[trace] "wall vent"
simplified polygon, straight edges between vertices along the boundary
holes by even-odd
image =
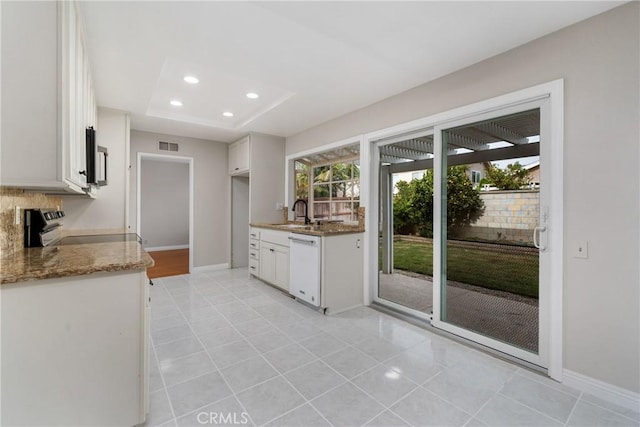
[[[165,142],[159,141],[159,150],[163,151],[178,152],[179,150],[178,146],[179,147],[177,143]]]

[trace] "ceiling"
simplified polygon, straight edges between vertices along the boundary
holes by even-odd
[[[98,106],[129,111],[133,129],[230,142],[252,131],[267,133],[286,137],[447,74],[624,3],[607,1],[463,2],[258,2],[82,1],[81,6]],[[190,85],[181,80],[187,74],[196,75],[200,81],[197,85]],[[246,92],[258,92],[259,99],[246,99]],[[168,105],[171,100],[182,100],[181,108]],[[224,111],[235,113],[233,117],[221,116]]]

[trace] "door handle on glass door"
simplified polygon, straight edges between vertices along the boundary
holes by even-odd
[[[534,228],[533,233],[533,245],[541,251],[545,251],[547,248],[541,245],[539,239],[538,241],[538,236],[542,233],[546,231],[546,226],[540,227],[538,226]]]

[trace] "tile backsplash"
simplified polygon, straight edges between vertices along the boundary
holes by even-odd
[[[54,196],[37,193],[26,192],[23,190],[4,187],[0,187],[0,256],[5,256],[20,250],[24,249],[23,224],[24,216],[23,209],[32,208],[49,208],[54,209],[62,207],[62,200],[60,196]],[[15,207],[20,207],[21,224],[15,225]]]

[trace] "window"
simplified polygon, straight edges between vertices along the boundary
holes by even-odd
[[[357,221],[357,211],[359,207],[360,191],[359,178],[360,172],[359,161],[338,161],[334,163],[319,165],[312,165],[299,160],[294,162],[295,174],[295,187],[296,199],[303,199],[309,203],[309,217],[315,219],[334,220]],[[303,205],[298,205],[294,214],[297,219],[305,214]]]
[[[417,179],[422,179],[425,173],[425,171],[417,171],[412,173],[412,180]]]
[[[302,199],[308,202],[309,196],[309,166],[301,161],[295,161],[294,165],[295,169],[295,189],[296,199]]]
[[[481,172],[476,170],[471,170],[471,182],[475,185],[480,183],[481,179]]]

